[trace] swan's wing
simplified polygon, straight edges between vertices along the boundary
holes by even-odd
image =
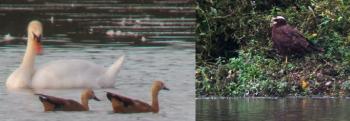
[[[113,87],[115,82],[116,82],[115,78],[116,76],[119,72],[123,64],[125,56],[123,55],[120,57],[108,68],[107,69],[104,75],[102,80],[99,81],[99,85],[101,85],[103,87]]]
[[[81,60],[56,60],[43,65],[39,68],[38,69],[33,77],[32,86],[34,88],[81,88],[85,87],[98,88],[102,87],[98,84],[99,79],[103,76],[105,72],[105,68],[89,61]]]

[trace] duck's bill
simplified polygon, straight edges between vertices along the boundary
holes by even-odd
[[[164,90],[168,90],[169,92],[170,89],[164,86],[162,89]]]
[[[99,99],[95,96],[96,97],[93,97],[94,100],[99,101],[101,100]]]

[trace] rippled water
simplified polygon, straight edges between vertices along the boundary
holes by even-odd
[[[172,46],[164,47],[137,47],[119,46],[116,44],[100,45],[81,45],[73,47],[52,47],[44,46],[45,50],[44,55],[37,57],[37,61],[36,66],[53,60],[65,58],[73,58],[89,60],[101,65],[108,66],[114,62],[119,55],[124,54],[126,55],[124,66],[118,76],[118,81],[115,85],[115,89],[99,89],[94,92],[103,100],[99,102],[91,101],[90,107],[92,111],[88,112],[82,112],[69,113],[71,112],[44,113],[43,108],[37,96],[34,96],[32,91],[27,90],[16,92],[6,90],[5,83],[7,77],[19,64],[25,47],[21,45],[20,46],[0,47],[0,96],[0,116],[2,120],[48,120],[46,119],[55,120],[98,120],[164,120],[194,120],[195,113],[193,72],[194,74],[194,53],[193,44],[187,42],[183,43],[180,42]],[[166,84],[172,90],[161,92],[159,97],[160,101],[160,110],[159,114],[145,113],[147,114],[129,114],[123,115],[111,113],[112,109],[110,103],[105,96],[105,91],[117,92],[128,96],[150,102],[150,88],[152,81],[156,79],[165,80]],[[80,89],[71,89],[69,90],[34,90],[38,92],[71,99],[80,100]]]
[[[46,44],[65,44],[65,42],[100,43],[105,43],[118,41],[131,45],[153,45],[164,44],[157,41],[172,41],[176,40],[193,41],[194,37],[194,30],[195,18],[193,4],[193,0],[131,0],[81,0],[77,1],[65,0],[53,0],[49,1],[41,0],[31,0],[19,2],[11,0],[2,0],[0,6],[0,38],[8,39],[12,41],[5,43],[21,43],[26,34],[25,29],[27,24],[30,20],[37,19],[43,22],[45,30],[44,34],[46,38]]]
[[[199,121],[348,121],[350,116],[349,115],[350,100],[348,99],[317,98],[237,98],[233,99],[196,99],[196,120]]]
[[[24,120],[28,121],[49,120],[116,120],[169,121],[190,121],[195,119],[194,79],[195,49],[193,32],[194,20],[194,11],[192,7],[192,1],[184,0],[151,0],[147,1],[141,0],[130,1],[126,0],[81,0],[77,1],[65,0],[53,0],[49,2],[42,0],[15,1],[11,0],[1,0],[0,9],[0,102],[0,120]],[[6,90],[5,83],[7,77],[20,63],[25,50],[26,28],[29,20],[37,19],[44,23],[44,54],[36,58],[36,66],[58,59],[85,59],[107,67],[111,64],[121,55],[126,55],[125,62],[118,76],[115,88],[94,90],[96,94],[102,101],[90,101],[90,112],[53,112],[49,113],[43,112],[43,108],[37,96],[33,95],[33,92],[43,93],[76,100],[80,100],[80,89],[44,90],[33,90],[12,91]],[[105,96],[105,91],[117,92],[124,95],[150,102],[150,87],[154,79],[165,80],[166,84],[171,90],[161,92],[159,97],[160,103],[160,111],[157,115],[152,113],[132,114],[113,114],[111,104]]]

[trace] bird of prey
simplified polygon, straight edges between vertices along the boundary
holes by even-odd
[[[272,39],[274,48],[276,48],[279,54],[285,57],[285,63],[289,62],[288,61],[288,56],[291,55],[303,55],[306,53],[314,52],[315,51],[321,52],[324,50],[321,48],[317,47],[312,43],[309,42],[296,28],[291,26],[287,24],[287,22],[284,17],[280,16],[276,16],[278,17],[273,17],[271,21],[272,27]]]

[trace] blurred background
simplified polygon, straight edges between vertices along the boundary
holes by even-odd
[[[26,35],[26,26],[28,22],[35,19],[43,22],[45,31],[45,42],[50,43],[50,42],[64,44],[64,42],[98,43],[119,42],[124,42],[132,45],[137,44],[148,43],[160,41],[193,41],[194,37],[193,26],[195,21],[194,10],[192,6],[193,1],[187,0],[178,0],[174,1],[166,0],[119,0],[115,1],[111,0],[84,0],[80,1],[64,0],[52,0],[48,1],[44,0],[2,0],[0,6],[0,37],[4,41],[12,41],[10,43],[19,43]]]

